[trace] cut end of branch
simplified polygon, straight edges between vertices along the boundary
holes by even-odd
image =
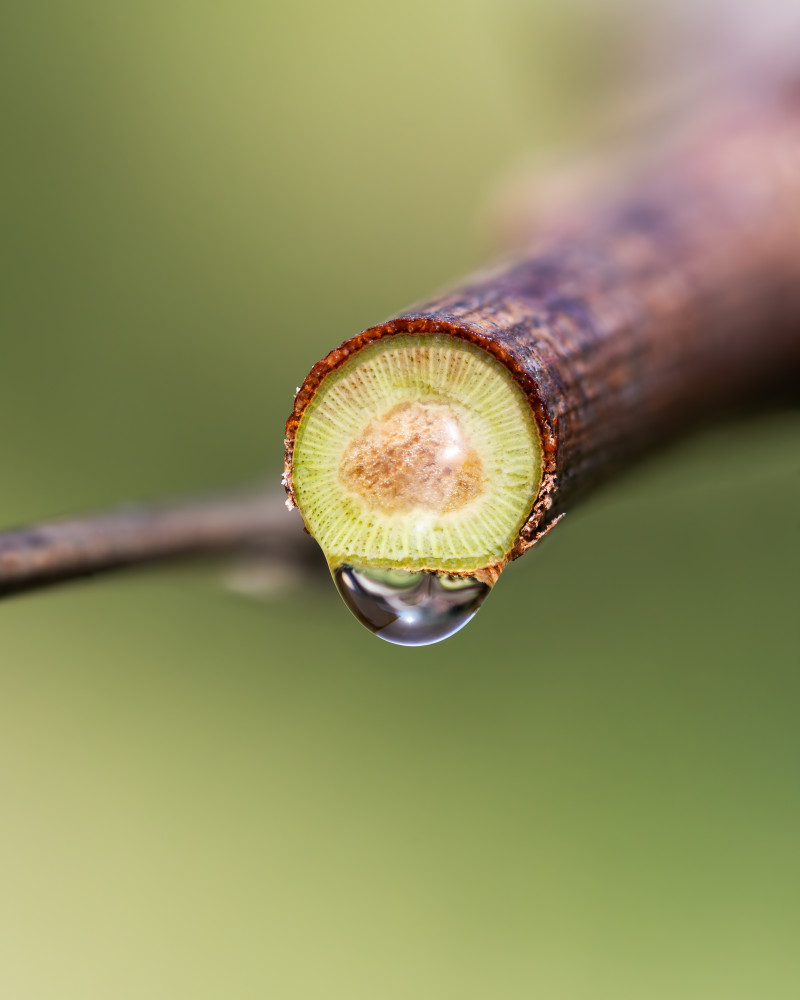
[[[479,571],[495,579],[515,548],[535,502],[542,477],[542,450],[535,416],[527,398],[507,367],[488,351],[466,339],[441,333],[403,333],[372,340],[354,351],[339,349],[338,362],[320,376],[316,367],[299,394],[294,413],[287,426],[287,484],[311,534],[318,540],[332,568],[343,565],[475,575]]]

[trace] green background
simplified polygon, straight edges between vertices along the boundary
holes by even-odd
[[[105,580],[11,601],[0,607],[0,996],[11,998],[518,998],[795,998],[800,990],[800,671],[798,667],[798,415],[778,414],[710,430],[650,460],[572,513],[535,553],[512,567],[471,626],[442,646],[408,651],[377,641],[350,618],[331,588],[296,585],[260,604],[232,596],[206,571],[163,571]],[[580,144],[619,60],[616,15],[585,8],[503,2],[311,3],[9,3],[1,21],[3,151],[0,160],[0,515],[3,524],[278,475],[283,424],[296,384],[329,347],[458,276],[488,255],[487,209],[500,178],[527,152]]]

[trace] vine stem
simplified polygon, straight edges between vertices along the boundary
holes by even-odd
[[[508,562],[527,552],[571,505],[623,467],[681,433],[733,411],[753,414],[798,390],[800,369],[800,74],[793,73],[699,101],[664,137],[624,162],[601,185],[576,192],[574,204],[563,205],[538,223],[526,214],[524,193],[515,198],[519,227],[517,252],[435,297],[348,339],[314,366],[298,391],[286,427],[285,481],[289,495],[307,517],[302,491],[295,492],[295,446],[305,469],[314,458],[302,453],[301,425],[330,375],[358,373],[360,351],[405,343],[419,335],[472,343],[504,365],[530,405],[540,437],[542,476],[530,512],[508,549],[485,565],[469,565],[493,580]],[[349,561],[367,567],[386,550],[386,536],[352,537],[331,515],[316,522],[332,537],[347,538]],[[427,568],[438,569],[439,535],[416,533],[415,543]],[[743,459],[743,484],[752,484],[754,511],[758,509],[758,455]],[[346,427],[346,396],[341,392],[327,415],[332,427]],[[382,419],[383,397],[369,395],[357,419]],[[473,551],[450,549],[460,558],[484,558],[485,540],[479,537]],[[406,467],[397,463],[386,475],[399,490]],[[457,381],[442,398],[463,399]],[[350,506],[341,504],[342,518],[350,517]]]
[[[317,555],[316,545],[303,531],[299,516],[286,513],[283,494],[263,487],[231,493],[192,498],[170,503],[132,506],[70,519],[56,520],[0,532],[0,597],[6,597],[54,584],[144,564],[188,558],[251,554],[275,562],[290,562],[294,567],[311,565]]]
[[[749,412],[799,385],[800,345],[800,78],[794,76],[776,86],[748,87],[743,100],[725,98],[721,115],[700,115],[677,144],[631,171],[620,169],[615,195],[597,192],[540,231],[506,265],[474,277],[440,297],[352,338],[315,365],[296,397],[287,426],[286,485],[293,502],[292,465],[296,428],[323,379],[369,342],[399,333],[443,333],[473,341],[503,362],[531,402],[542,442],[544,472],[538,498],[509,556],[517,557],[553,526],[573,499],[629,461],[704,417],[735,407]],[[189,557],[254,553],[269,562],[309,565],[320,556],[296,515],[290,518],[278,493],[260,488],[44,523],[0,533],[0,597],[131,566]],[[758,478],[756,454],[746,461],[756,512]]]

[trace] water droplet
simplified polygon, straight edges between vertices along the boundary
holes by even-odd
[[[345,564],[333,570],[334,581],[345,602],[356,617],[375,634],[392,643],[411,646],[432,644],[453,635],[474,616],[491,588],[474,577],[464,577],[426,571],[410,571],[395,569],[364,569]]]

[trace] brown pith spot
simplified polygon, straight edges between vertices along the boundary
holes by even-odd
[[[435,402],[401,403],[369,424],[346,448],[339,466],[339,480],[344,488],[358,495],[370,505],[388,513],[401,513],[415,508],[438,512],[459,510],[482,494],[484,486],[483,467],[479,456],[472,445],[456,412],[447,404]]]

